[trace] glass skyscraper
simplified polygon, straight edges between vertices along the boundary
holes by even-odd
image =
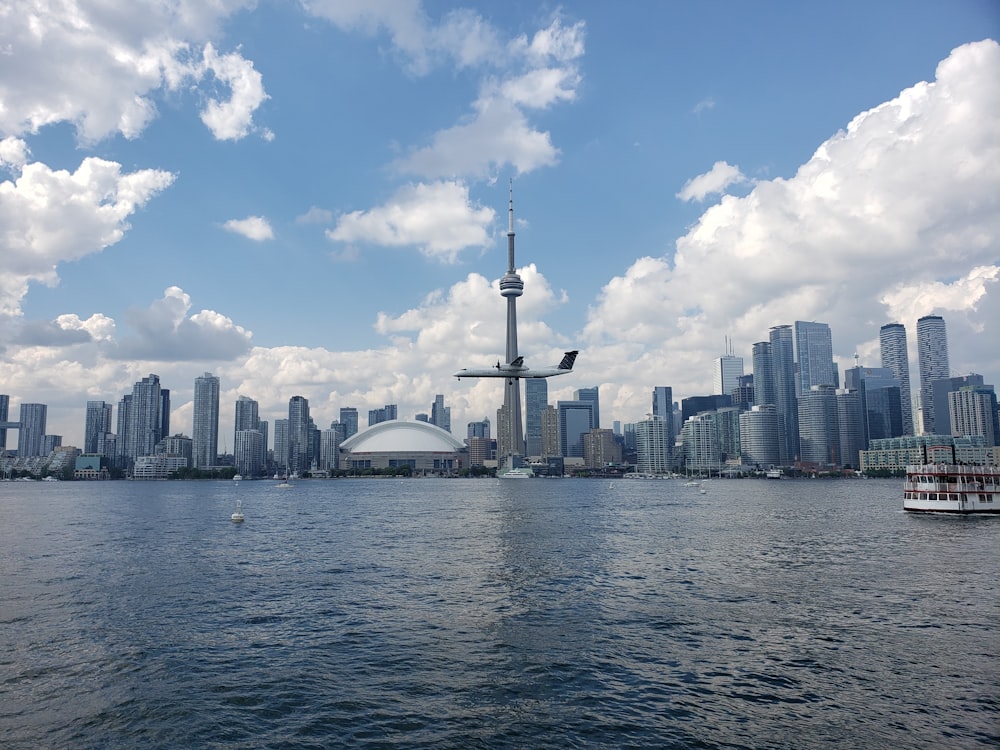
[[[138,456],[150,456],[154,454],[156,445],[162,438],[164,403],[158,375],[151,374],[134,384],[131,399],[123,400],[126,414],[125,435],[126,440],[122,453],[130,466]]]
[[[932,385],[934,381],[948,378],[950,369],[945,321],[941,316],[929,315],[920,318],[917,322],[918,364],[920,380],[920,405],[923,434],[938,434]]]
[[[526,406],[525,415],[526,445],[525,449],[528,456],[543,456],[542,423],[542,414],[548,405],[548,397],[547,380],[539,378],[525,379],[525,392]]]
[[[793,342],[793,333],[791,325],[781,325],[770,328],[769,333],[772,368],[775,386],[776,406],[783,419],[786,436],[785,443],[788,461],[793,461],[799,454],[799,436]]]
[[[575,401],[557,401],[557,407],[559,432],[560,452],[563,457],[583,457],[583,436],[594,427],[593,409],[595,405],[590,401],[573,400]]]
[[[207,372],[195,379],[194,393],[192,437],[193,452],[192,459],[194,468],[198,468],[214,466],[218,459],[219,392],[220,384],[219,378]]]
[[[111,432],[112,412],[112,405],[103,401],[87,401],[83,452],[87,454],[96,454],[100,452],[100,447],[104,441],[104,436]]]
[[[880,343],[881,367],[890,369],[900,385],[903,429],[905,435],[914,435],[914,430],[907,341],[905,327],[899,323],[889,323],[880,328]]]
[[[21,403],[20,408],[20,428],[18,432],[18,457],[41,456],[47,454],[43,451],[44,445],[44,438],[46,431],[47,405],[35,403]]]
[[[833,386],[838,385],[833,361],[831,329],[827,323],[796,321],[794,325],[796,350],[799,369],[800,393],[805,394],[810,392],[813,386]]]

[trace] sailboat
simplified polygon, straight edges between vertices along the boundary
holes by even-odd
[[[242,506],[241,499],[237,498],[235,512],[232,514],[231,519],[234,523],[241,523],[246,519],[242,511]]]
[[[287,489],[292,488],[294,485],[290,482],[292,475],[289,471],[287,465],[285,475],[282,480],[277,486],[278,488]]]

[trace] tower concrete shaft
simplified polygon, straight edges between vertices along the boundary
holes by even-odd
[[[500,282],[500,293],[507,301],[506,356],[508,365],[518,358],[516,299],[523,294],[523,283],[516,271],[514,248],[515,235],[514,228],[512,188],[511,180],[508,217],[508,270]],[[501,460],[513,454],[524,455],[525,450],[520,393],[520,380],[516,378],[506,378],[505,384],[503,408],[508,435],[499,435],[501,442]]]

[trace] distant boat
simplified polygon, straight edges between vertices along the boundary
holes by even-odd
[[[766,473],[766,479],[782,479],[783,474],[780,468],[773,468],[768,469]]]
[[[243,478],[241,474],[238,473],[233,476],[233,480],[234,482],[238,482],[242,481]]]
[[[699,493],[702,494],[707,494],[707,489],[706,485],[704,481],[702,481],[699,486]]]
[[[526,479],[534,477],[534,473],[530,467],[520,467],[503,470],[497,474],[498,478],[503,479]]]
[[[296,475],[289,472],[287,466],[285,474],[282,478],[281,476],[281,481],[276,487],[283,489],[288,489],[293,487],[293,484],[291,482],[291,478]]]
[[[234,523],[241,523],[245,520],[245,516],[242,512],[242,507],[241,500],[237,497],[236,504],[236,508],[234,513],[232,514],[231,519]]]

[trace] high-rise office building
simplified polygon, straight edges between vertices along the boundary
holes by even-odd
[[[764,405],[769,404],[777,406],[777,389],[774,374],[770,341],[753,343],[752,357],[754,392],[754,405]]]
[[[861,393],[857,391],[846,388],[836,391],[837,410],[840,446],[840,458],[842,466],[859,469],[860,451],[866,449],[864,438],[864,430]]]
[[[397,413],[398,409],[396,404],[387,404],[382,407],[377,409],[369,410],[368,423],[369,427],[373,426],[380,423],[397,419]]]
[[[731,395],[714,394],[706,396],[693,396],[682,399],[681,404],[682,425],[686,423],[690,418],[700,413],[714,411],[733,406]]]
[[[340,410],[339,422],[344,426],[344,439],[349,438],[358,432],[359,421],[358,416],[358,410],[354,407],[341,407]]]
[[[156,445],[164,436],[161,431],[164,425],[162,410],[164,406],[158,375],[152,374],[134,384],[131,398],[127,403],[126,445],[123,452],[130,466],[137,457],[154,455]]]
[[[170,435],[170,411],[171,407],[170,394],[170,389],[160,387],[160,420],[159,433],[161,438]]]
[[[575,400],[571,401],[557,401],[559,432],[560,452],[563,457],[583,457],[583,436],[594,428],[594,401],[586,401]]]
[[[448,432],[451,432],[451,408],[444,405],[444,396],[440,394],[435,396],[435,400],[431,407],[430,423]]]
[[[738,380],[744,373],[744,365],[743,358],[732,354],[726,354],[714,360],[713,367],[713,394],[720,394],[731,395],[734,389],[738,387]]]
[[[689,470],[710,472],[720,468],[722,460],[722,453],[720,447],[716,422],[714,412],[696,414],[685,421],[681,433],[681,442],[683,446],[685,466]]]
[[[44,438],[46,434],[47,405],[35,403],[21,403],[20,408],[20,427],[18,435],[18,457],[42,456],[49,454],[44,449]]]
[[[742,411],[747,411],[755,404],[754,380],[754,376],[750,374],[741,376],[737,380],[737,387],[731,391],[732,402],[733,406],[738,408]]]
[[[849,390],[858,392],[861,401],[863,432],[863,449],[867,449],[872,440],[898,437],[904,435],[901,386],[890,368],[873,368],[853,367],[845,371],[845,386]]]
[[[9,421],[9,395],[0,394],[0,455],[6,450],[7,444],[7,429],[4,425]]]
[[[484,417],[482,421],[470,422],[467,425],[467,435],[468,439],[477,438],[491,439],[490,420]]]
[[[561,456],[559,434],[559,418],[557,409],[550,405],[544,408],[541,415],[542,435],[542,451],[541,456],[544,458]]]
[[[919,318],[917,322],[918,362],[920,381],[920,408],[923,434],[940,434],[935,419],[935,406],[933,398],[933,381],[949,378],[950,372],[946,328],[944,318],[936,315],[930,315]]]
[[[673,410],[672,388],[668,386],[657,386],[653,388],[651,414],[655,417],[659,417],[666,421],[671,419]]]
[[[132,396],[131,394],[124,394],[118,403],[117,424],[116,449],[116,466],[120,468],[126,468],[129,460],[127,454],[129,418]]]
[[[574,393],[574,399],[577,401],[590,402],[593,406],[592,410],[593,414],[593,428],[600,428],[599,386],[577,389]]]
[[[794,327],[797,358],[799,369],[800,393],[807,393],[815,386],[838,386],[832,352],[832,336],[830,326],[825,323],[796,321]]]
[[[951,423],[949,402],[950,394],[963,388],[974,386],[984,386],[984,376],[974,373],[968,375],[942,378],[933,381],[931,387],[931,403],[935,418],[936,430],[934,434],[945,435],[954,435],[954,429]]]
[[[86,413],[83,452],[87,454],[95,454],[100,453],[99,444],[104,440],[104,436],[111,431],[112,413],[112,405],[103,401],[88,401],[86,407]]]
[[[584,463],[587,468],[599,469],[611,465],[617,465],[621,463],[621,446],[615,438],[613,431],[609,429],[595,428],[583,436],[584,458]]]
[[[525,448],[527,456],[543,456],[542,442],[542,426],[541,422],[543,410],[548,407],[548,395],[547,380],[538,378],[525,380],[525,398],[526,402],[525,419]]]
[[[261,429],[261,423],[259,417],[259,405],[257,401],[246,396],[239,396],[235,403],[234,424],[234,456],[237,455],[236,448],[239,432],[256,431],[261,434],[259,441],[252,436],[245,436],[243,440],[244,449],[255,444],[260,455],[244,458],[244,465],[253,468],[252,474],[240,468],[240,462],[236,461],[239,472],[245,475],[254,475],[260,471],[266,461],[267,444],[265,431]]]
[[[782,416],[786,433],[785,443],[789,461],[793,461],[799,454],[799,435],[793,339],[792,327],[788,325],[781,325],[770,328],[769,333],[772,367],[778,411]]]
[[[220,379],[207,372],[195,379],[192,421],[193,468],[202,468],[215,466],[218,460],[218,439]]]
[[[907,341],[905,327],[899,323],[890,323],[880,327],[880,343],[881,367],[890,369],[900,385],[901,403],[904,435],[914,435],[914,430]]]
[[[302,474],[310,469],[313,456],[313,445],[312,426],[310,417],[308,400],[301,396],[293,396],[289,401],[288,435],[289,455],[289,466],[292,472]]]
[[[278,471],[283,471],[287,470],[290,464],[289,439],[289,419],[275,419],[273,459],[275,467]]]

